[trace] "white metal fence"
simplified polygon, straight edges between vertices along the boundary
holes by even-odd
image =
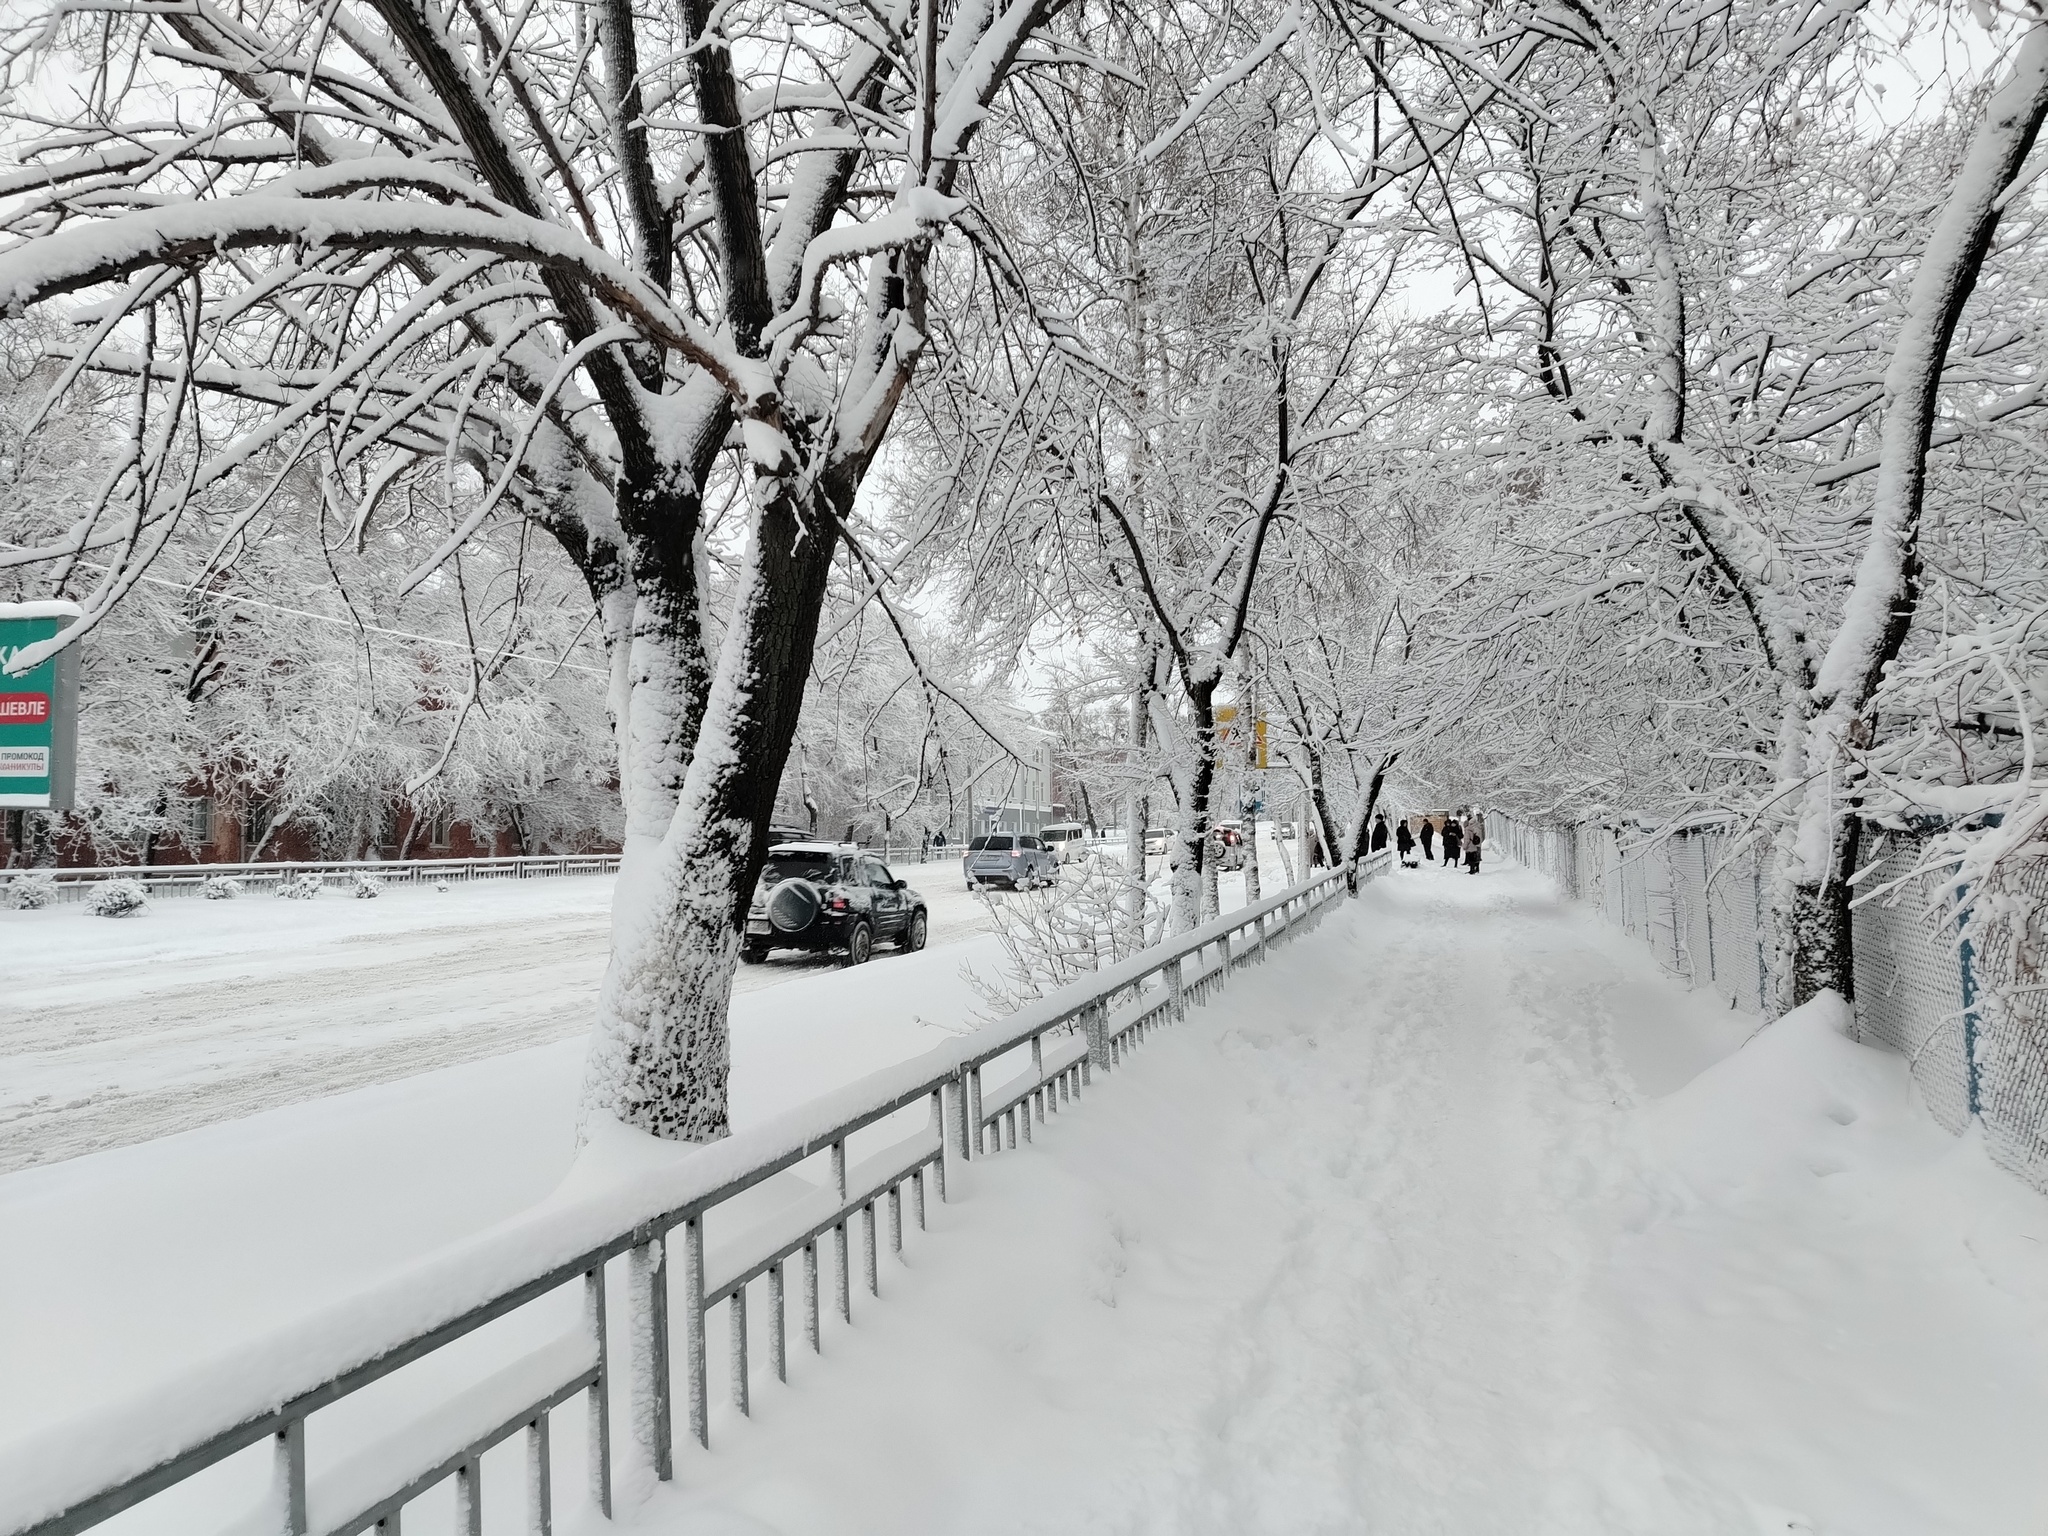
[[[97,885],[120,878],[140,881],[151,898],[203,894],[208,879],[234,879],[254,894],[265,892],[282,880],[296,880],[312,875],[343,888],[360,873],[391,884],[446,883],[617,873],[621,856],[617,852],[503,857],[388,860],[287,861],[190,865],[100,866],[0,870],[0,890],[13,878],[51,877],[58,901],[83,901]],[[959,861],[964,855],[964,843],[937,847],[921,842],[898,845],[886,842],[862,847],[888,864],[919,865]],[[1089,839],[1085,845],[1092,850],[1122,851],[1122,839]]]
[[[491,1529],[552,1530],[556,1414],[580,1415],[592,1504],[609,1517],[615,1471],[614,1412],[626,1406],[623,1454],[664,1480],[674,1475],[671,1354],[680,1346],[687,1437],[707,1447],[714,1373],[742,1415],[763,1375],[787,1380],[789,1263],[799,1266],[802,1343],[822,1352],[826,1309],[850,1323],[856,1289],[880,1297],[882,1245],[901,1256],[907,1231],[923,1228],[928,1190],[942,1201],[969,1160],[1017,1150],[1157,1030],[1210,999],[1234,970],[1317,922],[1346,889],[1343,871],[1329,871],[1094,974],[988,1027],[661,1168],[552,1200],[416,1265],[378,1291],[354,1297],[148,1398],[0,1449],[0,1533],[46,1536],[82,1531],[150,1498],[225,1500],[231,1509],[178,1510],[181,1526],[291,1536],[398,1536],[408,1505],[451,1484],[458,1530],[483,1536],[485,1486],[524,1490]],[[728,1325],[722,1373],[706,1339],[709,1316],[723,1305]],[[387,1383],[410,1372],[412,1396],[394,1396]],[[425,1395],[440,1406],[397,1423]],[[627,1380],[614,1386],[614,1363],[623,1342]],[[614,1292],[623,1301],[623,1324],[608,1323]],[[766,1311],[750,1330],[750,1305]]]
[[[1976,894],[1958,919],[1933,875],[1914,872],[1922,852],[1916,839],[1872,830],[1859,891],[1889,891],[1854,908],[1855,1018],[1858,1037],[1906,1055],[1919,1091],[1937,1119],[1955,1133],[1980,1117],[1993,1157],[2035,1186],[2048,1191],[2048,988],[2037,973],[2048,960],[2048,859],[2030,859],[2005,875],[1993,901]],[[1767,1016],[1775,1007],[1768,854],[1715,829],[1651,838],[1638,829],[1601,825],[1535,826],[1500,817],[1502,841],[1513,858],[1554,878],[1567,895],[1595,905],[1609,921],[1647,942],[1661,965],[1694,986],[1711,988],[1749,1012]]]
[[[621,855],[614,853],[485,858],[372,861],[319,861],[21,869],[8,872],[0,881],[46,875],[53,878],[58,901],[83,901],[96,887],[116,879],[138,880],[151,898],[202,895],[210,879],[234,879],[253,893],[268,891],[282,881],[313,877],[344,887],[361,873],[388,884],[447,883],[616,873]]]

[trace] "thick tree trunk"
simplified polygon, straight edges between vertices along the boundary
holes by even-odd
[[[727,1134],[728,1005],[748,904],[765,855],[766,829],[795,731],[841,512],[853,487],[830,484],[800,504],[797,473],[787,464],[757,471],[755,513],[729,624],[677,803],[663,836],[622,870],[614,905],[614,941],[586,1071],[584,1114],[602,1113],[666,1139],[704,1142]],[[676,669],[658,668],[640,685],[666,694],[648,701],[645,719],[686,719],[690,701],[674,696]]]
[[[1948,349],[2000,221],[2003,201],[2048,115],[2048,26],[2035,25],[2021,43],[2012,75],[1989,100],[1951,192],[1929,235],[1910,288],[1905,315],[1889,361],[1870,531],[1839,625],[1815,673],[1811,709],[1788,708],[1788,727],[1803,725],[1794,784],[1798,786],[1796,821],[1781,846],[1779,918],[1790,960],[1780,986],[1795,1007],[1830,989],[1853,997],[1853,950],[1847,878],[1852,873],[1859,839],[1856,752],[1868,743],[1868,711],[1888,665],[1901,654],[1923,587],[1918,539],[1925,496],[1927,456]]]
[[[1312,747],[1308,751],[1311,804],[1315,814],[1317,839],[1327,862],[1335,863],[1340,845],[1333,816],[1328,802],[1321,754]]]
[[[1400,753],[1393,753],[1380,760],[1369,782],[1367,792],[1348,827],[1342,860],[1346,865],[1355,865],[1368,851],[1368,828],[1379,803],[1387,774],[1398,759]]]
[[[1790,938],[1790,993],[1795,1006],[1830,990],[1853,1002],[1855,996],[1850,877],[1855,870],[1862,822],[1853,814],[1839,814],[1822,819],[1817,828],[1829,841],[1818,861],[1803,861],[1802,868],[1817,862],[1824,871],[1823,878],[1795,880],[1786,894],[1785,924]]]

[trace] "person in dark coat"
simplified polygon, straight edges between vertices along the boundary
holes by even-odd
[[[1403,867],[1412,868],[1416,867],[1413,852],[1415,845],[1415,839],[1408,825],[1408,819],[1404,817],[1397,825],[1395,830],[1397,854]]]
[[[1389,832],[1385,815],[1383,813],[1376,816],[1372,830],[1370,844],[1370,852],[1379,852],[1387,847]]]
[[[1457,818],[1447,818],[1441,832],[1443,851],[1443,863],[1448,867],[1455,867],[1459,861],[1462,839],[1462,829]]]
[[[1419,833],[1423,862],[1432,862],[1435,858],[1433,844],[1435,833],[1434,823],[1427,817],[1423,817]]]

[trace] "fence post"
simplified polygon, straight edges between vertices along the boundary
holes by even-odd
[[[947,1200],[949,1162],[955,1169],[964,1158],[964,1126],[957,1112],[957,1079],[954,1085],[942,1085],[931,1097],[932,1120],[938,1134],[939,1156],[934,1164],[936,1191],[941,1204]]]
[[[1964,904],[1970,893],[1969,884],[1963,884],[1957,889],[1958,928],[1962,935],[1958,948],[1962,1009],[1962,1022],[1967,1111],[1972,1118],[1978,1118],[1982,1110],[1977,1046],[1980,1026],[1978,1010],[1978,989],[1975,974],[1975,945],[1969,931],[1972,909]]]
[[[289,1420],[274,1440],[274,1483],[278,1503],[279,1527],[284,1536],[305,1536],[309,1529],[306,1489],[305,1423],[304,1417],[296,1417]]]
[[[1082,1013],[1083,1030],[1088,1042],[1088,1061],[1092,1068],[1107,1071],[1111,1064],[1111,1051],[1108,1030],[1108,1017],[1106,1004],[1100,1001],[1087,1004]]]
[[[628,1315],[631,1332],[630,1383],[633,1405],[633,1430],[645,1463],[664,1481],[672,1478],[672,1446],[665,1234],[658,1234],[628,1251]],[[693,1382],[698,1377],[699,1363],[693,1354],[689,1362]],[[692,1429],[698,1425],[693,1402]]]
[[[705,1249],[703,1219],[700,1215],[683,1223],[684,1257],[685,1346],[691,1432],[701,1447],[708,1449],[708,1353],[704,1299],[705,1287]],[[662,1274],[656,1290],[662,1299],[659,1330],[661,1338],[659,1394],[662,1478],[670,1477],[669,1463],[672,1459],[666,1275]],[[660,1240],[666,1253],[666,1235]]]
[[[604,1267],[602,1262],[585,1274],[585,1320],[595,1343],[597,1358],[597,1379],[588,1390],[587,1471],[592,1499],[604,1519],[612,1518],[609,1391],[610,1379]]]

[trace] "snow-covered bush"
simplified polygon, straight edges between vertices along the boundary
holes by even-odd
[[[219,876],[209,876],[202,883],[201,892],[206,900],[220,900],[233,899],[243,894],[244,888],[240,881],[231,877]]]
[[[86,911],[92,915],[107,917],[124,917],[146,909],[148,892],[140,880],[121,878],[104,882],[95,887],[85,904]]]
[[[1042,891],[1014,893],[1002,902],[983,895],[1007,962],[994,977],[986,978],[969,968],[965,976],[982,1000],[981,1017],[992,1022],[1086,975],[1118,963],[1158,937],[1166,909],[1157,889],[1138,892],[1119,860],[1094,853]]]
[[[278,898],[294,900],[312,900],[320,894],[324,886],[324,882],[318,873],[307,872],[296,876],[287,875],[279,880],[274,893]]]
[[[51,904],[56,899],[56,881],[47,873],[16,874],[0,891],[0,904],[19,910],[38,910]]]
[[[353,874],[351,881],[351,892],[356,899],[375,899],[383,893],[384,883],[381,878],[367,871],[358,871]]]
[[[449,883],[445,880],[436,880],[434,889],[440,893],[447,893],[451,888]]]

